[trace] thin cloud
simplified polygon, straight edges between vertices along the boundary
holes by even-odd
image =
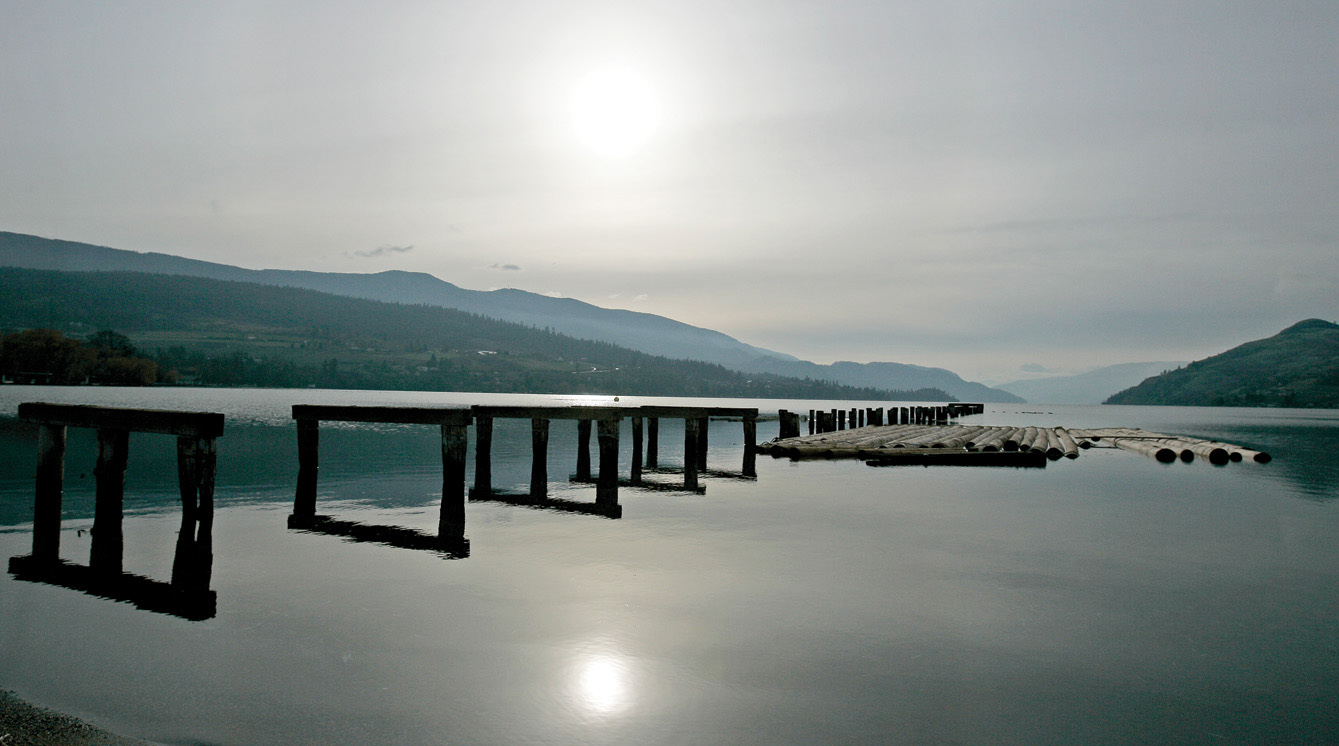
[[[355,256],[363,258],[371,258],[395,254],[405,253],[414,249],[414,245],[402,246],[398,246],[384,245],[372,250],[361,250],[352,252]]]
[[[505,263],[494,263],[488,267],[491,269],[506,271],[520,271],[521,267],[515,264]]]

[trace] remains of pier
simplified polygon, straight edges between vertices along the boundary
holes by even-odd
[[[133,602],[145,608],[192,618],[211,618],[216,600],[211,590],[213,501],[216,460],[215,440],[223,434],[224,414],[135,409],[25,402],[19,406],[19,419],[39,425],[32,553],[10,559],[9,570],[18,578],[50,583]],[[178,477],[182,508],[182,520],[176,544],[170,584],[123,572],[123,505],[130,432],[177,435]],[[61,560],[60,551],[66,434],[70,426],[97,430],[96,492],[89,565],[83,566]]]
[[[464,537],[465,520],[464,489],[467,428],[473,418],[469,408],[294,405],[291,412],[297,426],[299,468],[293,512],[289,519],[290,528],[322,531],[358,538],[352,530],[345,532],[340,524],[316,514],[317,483],[319,471],[319,425],[323,421],[433,425],[439,426],[443,467],[442,494],[438,523],[437,548],[467,553]]]
[[[294,405],[291,416],[297,421],[299,464],[298,481],[290,527],[357,537],[362,534],[372,541],[416,547],[424,542],[391,527],[371,527],[381,531],[357,530],[316,513],[316,488],[319,469],[319,423],[325,421],[440,425],[442,435],[443,487],[437,540],[442,548],[466,547],[464,537],[464,487],[467,428],[472,422],[476,429],[474,486],[469,492],[470,500],[489,500],[620,518],[623,510],[618,501],[620,432],[622,419],[632,418],[632,464],[630,477],[625,483],[634,487],[655,487],[641,478],[645,469],[665,471],[658,466],[658,422],[665,418],[681,418],[685,421],[684,490],[701,491],[698,474],[706,470],[706,426],[711,417],[741,419],[744,430],[744,478],[756,478],[755,457],[757,409],[747,408],[652,406],[645,407],[583,406],[366,407],[357,406]],[[529,491],[523,494],[501,492],[493,488],[491,456],[495,418],[529,419],[531,423],[532,458]],[[578,442],[576,470],[572,481],[596,483],[595,503],[556,499],[549,496],[548,446],[552,420],[576,421]],[[591,478],[590,442],[593,422],[596,430],[599,461],[596,479]],[[643,422],[648,426],[649,437],[643,449]]]

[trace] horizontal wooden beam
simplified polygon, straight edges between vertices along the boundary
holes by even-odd
[[[757,418],[758,410],[754,408],[671,406],[651,405],[638,407],[638,416],[666,418],[699,418],[708,417]]]
[[[19,404],[18,416],[21,420],[35,424],[167,434],[210,439],[220,437],[223,433],[225,416],[220,413],[195,412],[117,408],[83,405],[72,405],[33,402]]]
[[[479,405],[472,408],[475,417],[563,420],[596,420],[619,419],[635,415],[637,408],[628,407],[577,406],[563,407],[539,406],[501,406]]]
[[[292,418],[298,420],[438,425],[469,425],[472,419],[471,409],[464,407],[401,407],[322,405],[299,405],[292,406]]]

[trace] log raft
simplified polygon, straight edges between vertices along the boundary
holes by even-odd
[[[806,459],[854,458],[877,464],[974,465],[1041,466],[1048,460],[1076,459],[1084,448],[1113,447],[1144,455],[1165,463],[1203,459],[1215,465],[1244,461],[1267,464],[1271,455],[1240,446],[1181,435],[1172,435],[1127,428],[1076,429],[1060,427],[1025,427],[948,424],[892,424],[799,435],[796,427],[782,428],[783,436],[757,447],[759,451],[777,458]]]

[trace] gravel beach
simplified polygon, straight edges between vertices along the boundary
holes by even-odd
[[[150,742],[120,736],[86,723],[77,718],[31,704],[20,699],[11,692],[0,690],[0,746],[152,746]]]

